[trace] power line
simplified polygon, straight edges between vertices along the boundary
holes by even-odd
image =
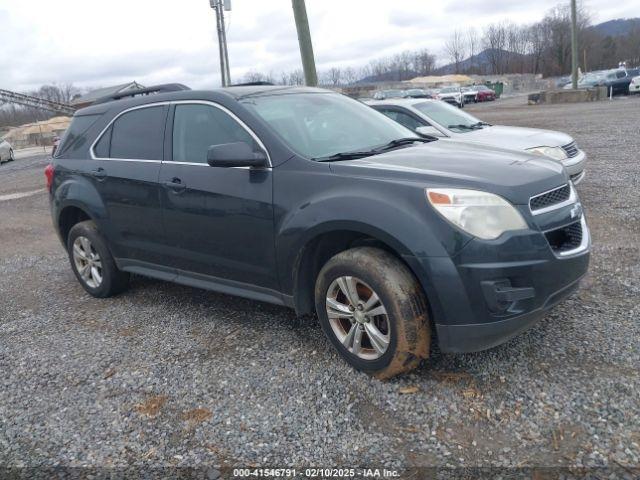
[[[56,113],[62,113],[70,115],[74,115],[75,108],[67,104],[52,101],[11,91],[0,89],[0,102],[13,103],[28,107],[37,108],[37,109],[50,111]]]

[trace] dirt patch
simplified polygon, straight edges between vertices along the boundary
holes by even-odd
[[[145,401],[135,406],[135,410],[142,415],[153,417],[157,416],[167,400],[167,396],[163,395],[157,395],[149,398]]]
[[[182,420],[189,422],[191,424],[196,424],[204,422],[212,417],[212,412],[205,408],[194,408],[196,409],[189,410],[185,412],[181,415]]]

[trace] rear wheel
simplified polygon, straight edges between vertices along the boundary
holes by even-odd
[[[10,149],[9,154],[9,159],[8,161],[10,162],[15,160],[14,155],[14,153],[12,149]]]
[[[323,330],[339,353],[355,368],[375,375],[379,378],[388,378],[415,368],[423,358],[428,358],[430,333],[425,298],[420,286],[406,266],[394,256],[384,250],[368,247],[361,247],[342,252],[333,257],[322,269],[317,279],[315,292],[316,308]]]
[[[94,297],[103,298],[109,297],[121,292],[127,288],[129,280],[129,274],[118,269],[105,241],[99,232],[94,222],[89,220],[79,223],[72,227],[68,235],[67,248],[72,268],[78,280],[85,290]]]

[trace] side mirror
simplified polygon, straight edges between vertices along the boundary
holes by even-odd
[[[443,137],[444,135],[436,128],[432,126],[428,125],[423,125],[425,126],[420,126],[416,128],[416,132],[421,135],[435,137]]]
[[[266,154],[262,151],[256,152],[248,143],[242,142],[235,142],[226,144],[214,145],[210,146],[207,151],[207,163],[213,167],[263,167],[267,165],[267,159]]]

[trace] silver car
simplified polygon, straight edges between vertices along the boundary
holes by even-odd
[[[575,141],[569,135],[559,132],[539,129],[505,126],[491,125],[442,101],[422,99],[392,99],[394,100],[368,101],[367,104],[408,128],[420,134],[448,138],[509,149],[524,150],[534,154],[548,157],[561,163],[566,169],[575,185],[584,179],[585,174],[586,154],[578,148]]]
[[[12,147],[8,142],[4,140],[0,140],[0,164],[4,162],[13,161],[14,159],[14,155]]]

